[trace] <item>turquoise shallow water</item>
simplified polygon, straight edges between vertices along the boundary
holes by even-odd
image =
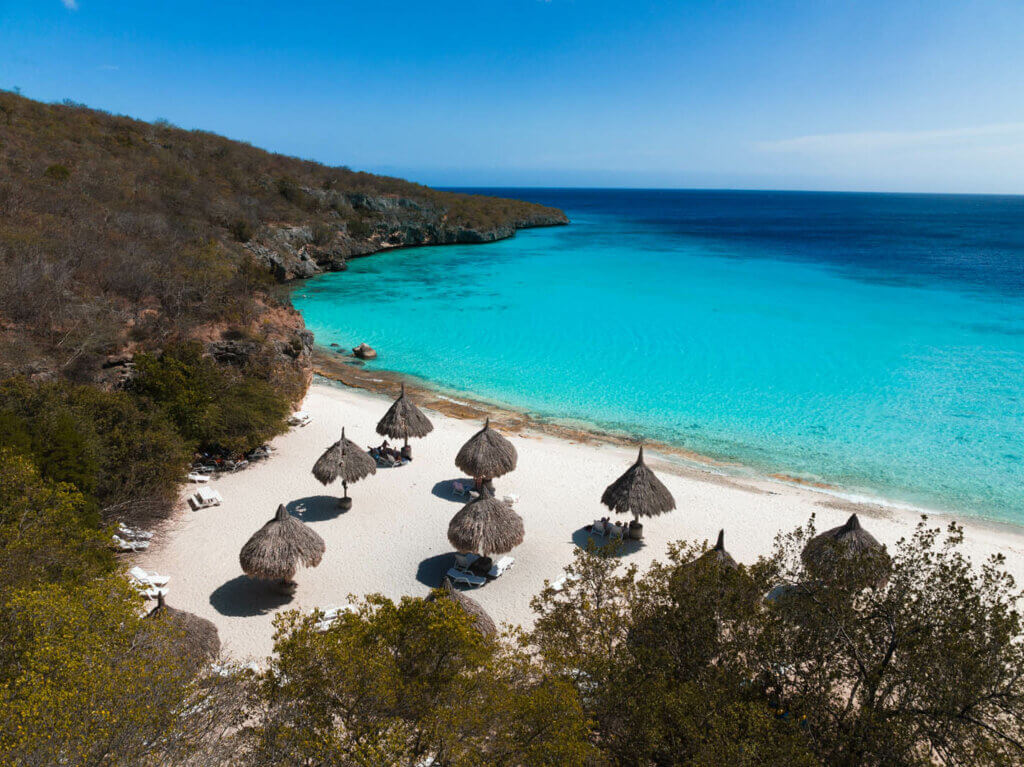
[[[297,286],[292,298],[321,345],[369,343],[381,352],[375,365],[547,417],[578,420],[640,437],[672,442],[706,455],[730,459],[764,472],[781,472],[921,506],[1024,523],[1024,306],[1021,302],[1024,266],[1024,206],[1011,202],[1007,210],[970,207],[961,219],[927,199],[901,210],[898,196],[845,195],[854,201],[793,202],[791,195],[754,204],[744,197],[700,205],[692,199],[625,203],[553,191],[532,196],[566,208],[573,220],[572,226],[522,232],[513,239],[483,246],[452,246],[401,250],[352,261],[348,272],[321,276]],[[792,231],[765,233],[787,211]],[[860,197],[871,198],[868,208],[850,213]],[[993,236],[993,219],[1006,229]]]

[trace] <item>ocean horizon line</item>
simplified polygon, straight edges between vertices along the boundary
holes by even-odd
[[[446,184],[433,186],[440,191],[475,191],[498,190],[543,191],[555,192],[564,191],[578,192],[585,191],[626,192],[669,192],[763,194],[862,196],[964,198],[1024,198],[1024,192],[1015,193],[1001,192],[947,192],[876,190],[812,189],[789,189],[750,187],[710,187],[624,186],[543,185],[504,185],[500,184],[478,185],[453,185]]]

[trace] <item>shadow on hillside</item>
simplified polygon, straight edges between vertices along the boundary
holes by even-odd
[[[418,565],[416,577],[419,582],[431,588],[437,588],[441,586],[445,574],[455,563],[455,552],[452,551],[433,556],[423,560]]]
[[[290,514],[304,522],[319,522],[333,519],[346,512],[342,511],[338,505],[339,496],[317,495],[297,499],[286,504],[286,508]],[[354,508],[357,502],[352,502]]]
[[[624,539],[619,546],[610,547],[611,540],[608,536],[594,535],[584,526],[573,533],[572,539],[574,544],[585,551],[590,545],[599,550],[609,546],[608,553],[614,556],[627,556],[636,552],[645,546],[643,540]]]
[[[292,600],[292,596],[279,593],[274,590],[274,583],[252,579],[247,576],[241,575],[224,583],[210,594],[210,604],[222,615],[236,617],[250,617],[265,614],[281,607]]]

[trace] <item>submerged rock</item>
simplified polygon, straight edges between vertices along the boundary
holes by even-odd
[[[377,352],[366,343],[363,343],[353,348],[352,353],[357,357],[364,360],[373,359],[377,358]]]

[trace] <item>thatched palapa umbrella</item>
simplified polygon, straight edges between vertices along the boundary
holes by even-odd
[[[376,472],[376,462],[368,453],[362,450],[354,443],[346,438],[343,427],[341,438],[327,449],[315,463],[312,472],[316,479],[326,486],[340,478],[342,482],[344,494],[337,504],[344,510],[349,510],[353,504],[347,494],[348,483],[357,481]]]
[[[294,590],[294,576],[299,564],[309,567],[318,566],[325,552],[325,544],[321,536],[298,519],[290,515],[284,505],[280,505],[273,519],[268,522],[249,539],[240,551],[240,565],[248,577],[271,580],[278,580],[286,592]]]
[[[401,385],[400,395],[378,423],[376,429],[378,434],[395,439],[404,439],[404,444],[402,450],[403,457],[411,458],[411,449],[408,442],[409,438],[423,438],[433,430],[433,426],[428,419],[411,400],[406,397],[404,381]]]
[[[180,634],[180,639],[176,643],[182,656],[190,657],[201,663],[215,660],[220,652],[221,644],[217,628],[212,622],[188,612],[169,607],[165,602],[164,596],[161,592],[157,598],[157,605],[146,615],[147,619],[162,619],[168,621]]]
[[[637,460],[630,468],[604,491],[601,502],[613,511],[619,513],[633,513],[634,519],[631,523],[631,537],[640,538],[642,534],[642,526],[638,519],[642,516],[651,517],[665,513],[676,508],[674,499],[669,491],[644,461],[643,445],[641,446]]]
[[[428,601],[435,601],[439,598],[449,598],[459,605],[472,620],[475,628],[485,636],[491,636],[497,633],[497,627],[493,620],[478,602],[455,588],[449,578],[445,577],[443,584],[428,597]]]
[[[523,542],[525,531],[523,520],[507,503],[491,496],[485,491],[480,497],[470,502],[452,517],[448,530],[448,540],[458,551],[478,553],[484,556],[506,553]]]
[[[808,568],[816,577],[830,578],[840,575],[838,571],[844,564],[864,560],[870,567],[879,569],[875,581],[879,586],[887,580],[889,557],[883,545],[861,526],[857,514],[852,514],[844,525],[828,530],[816,536],[809,541],[800,556]]]
[[[492,488],[491,480],[515,470],[517,462],[517,452],[511,442],[489,426],[489,418],[486,419],[484,427],[466,442],[459,451],[455,459],[456,466],[467,474],[475,479],[478,488],[485,486]]]
[[[728,569],[737,569],[738,565],[732,556],[725,550],[724,543],[724,530],[720,530],[715,546],[702,554],[697,561],[709,561]]]

